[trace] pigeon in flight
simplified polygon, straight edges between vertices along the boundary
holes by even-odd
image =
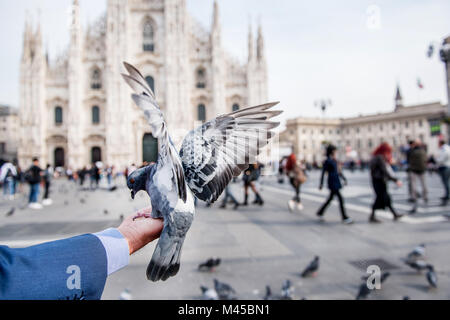
[[[208,288],[204,286],[201,286],[200,288],[202,292],[202,299],[205,300],[219,300],[219,296],[215,289]]]
[[[201,271],[210,271],[210,272],[215,270],[215,267],[219,266],[221,262],[221,259],[219,258],[211,258],[206,261],[207,262],[201,263],[198,267],[198,269]]]
[[[302,277],[307,277],[311,276],[315,277],[319,268],[319,256],[315,256],[315,257],[305,269],[302,273],[301,276]]]
[[[424,259],[425,257],[426,250],[425,248],[425,244],[420,244],[412,251],[407,255],[407,260],[410,261],[421,259]]]
[[[181,249],[186,235],[193,221],[195,209],[193,196],[208,203],[212,203],[217,200],[230,181],[254,162],[262,147],[268,144],[274,133],[270,130],[278,126],[279,122],[268,121],[282,112],[268,110],[279,103],[271,103],[239,110],[216,118],[189,132],[185,138],[178,153],[169,135],[162,111],[158,105],[154,94],[139,71],[125,61],[124,66],[129,74],[122,74],[123,78],[134,91],[132,98],[137,106],[141,108],[150,126],[153,137],[158,140],[158,157],[157,162],[132,172],[127,179],[127,185],[130,190],[132,199],[140,191],[146,191],[150,198],[152,209],[151,218],[164,218],[164,227],[146,272],[148,279],[152,281],[165,280],[177,274],[180,266]]]
[[[430,288],[437,288],[437,277],[433,266],[432,265],[428,265],[427,268],[428,270],[426,276],[428,282],[430,286]]]

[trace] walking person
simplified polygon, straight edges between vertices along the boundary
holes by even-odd
[[[323,164],[322,172],[319,189],[320,191],[323,187],[323,183],[325,174],[328,173],[328,187],[330,191],[329,197],[319,210],[316,215],[322,220],[325,211],[335,196],[338,197],[342,221],[345,224],[352,224],[354,220],[347,216],[344,204],[344,200],[340,192],[342,185],[340,179],[342,179],[346,185],[347,181],[338,165],[336,158],[337,148],[333,145],[328,145],[326,152],[326,159]]]
[[[6,162],[1,166],[0,173],[0,181],[3,185],[3,194],[5,199],[13,200],[15,195],[15,178],[16,180],[18,174],[17,173],[16,167],[10,162]]]
[[[239,203],[234,196],[231,191],[230,185],[227,185],[225,189],[225,195],[222,203],[220,207],[221,208],[225,209],[228,202],[228,198],[229,200],[230,198],[234,205],[233,209],[236,210],[238,209],[239,205]]]
[[[49,194],[51,182],[53,174],[53,170],[49,164],[48,163],[44,172],[44,195],[42,204],[45,205],[50,205],[53,203],[52,199],[49,198]]]
[[[42,169],[39,166],[39,161],[37,158],[33,158],[33,163],[31,167],[27,170],[26,177],[26,181],[30,184],[29,205],[30,209],[42,209],[43,207],[38,201],[39,194],[40,190],[40,185],[42,173]]]
[[[429,202],[428,201],[428,193],[425,178],[425,172],[427,168],[427,155],[425,149],[422,145],[421,140],[415,140],[412,145],[408,157],[408,168],[410,173],[411,185],[411,196],[416,209],[417,207],[417,200],[418,196],[417,187],[417,180],[419,180],[422,188],[422,196],[425,203]]]
[[[258,163],[254,163],[256,164],[250,164],[247,170],[244,171],[243,179],[244,181],[244,201],[243,206],[247,206],[248,204],[248,196],[249,190],[248,192],[249,186],[255,194],[255,201],[252,203],[261,205],[265,204],[262,198],[258,192],[255,185],[255,181],[257,181],[260,175],[260,167]]]
[[[445,193],[443,197],[441,198],[443,207],[447,204],[450,199],[450,146],[440,139],[439,144],[439,153],[436,160],[440,177],[444,186]]]
[[[287,159],[285,169],[287,177],[288,176],[290,184],[294,188],[295,194],[294,198],[288,202],[288,207],[290,212],[293,212],[295,207],[301,211],[303,208],[300,197],[300,188],[302,183],[306,182],[306,177],[304,173],[304,168],[302,168],[301,164],[297,162],[296,156],[293,150],[291,154]]]
[[[369,223],[380,223],[381,221],[375,218],[375,211],[380,209],[384,210],[387,206],[392,213],[395,221],[403,216],[399,214],[393,209],[391,198],[389,194],[387,185],[388,181],[392,181],[396,183],[398,187],[402,187],[402,182],[394,176],[394,174],[390,164],[392,161],[392,148],[386,142],[378,146],[374,152],[370,165],[372,185],[376,195],[376,199],[372,206],[372,213],[369,219]]]

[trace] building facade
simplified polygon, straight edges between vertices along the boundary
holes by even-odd
[[[429,155],[437,155],[439,139],[448,139],[446,125],[441,123],[439,132],[432,133],[432,126],[445,117],[447,107],[438,102],[404,107],[398,86],[395,98],[395,108],[392,112],[338,119],[305,118],[301,117],[288,120],[286,126],[286,130],[280,134],[280,144],[292,147],[299,158],[311,163],[323,161],[324,155],[324,145],[331,143],[337,146],[340,151],[340,160],[357,160],[368,161],[375,148],[382,142],[387,142],[394,148],[394,159],[402,159],[401,149],[409,140],[419,139],[427,146]]]
[[[17,108],[12,107],[4,105],[0,105],[0,159],[11,161],[17,159],[18,135],[19,124],[19,120]]]
[[[34,28],[26,20],[23,41],[23,53],[21,65],[20,94],[20,125],[18,158],[22,166],[28,166],[34,156],[44,163],[76,169],[97,161],[121,167],[134,163],[156,160],[157,144],[140,110],[135,106],[130,97],[130,91],[120,75],[125,71],[121,62],[126,61],[136,66],[142,73],[154,91],[165,117],[175,143],[180,143],[186,132],[201,122],[243,107],[267,102],[267,71],[262,31],[260,26],[255,41],[251,29],[248,36],[248,61],[241,63],[227,53],[221,45],[221,27],[218,4],[214,2],[211,29],[207,30],[188,14],[185,0],[107,0],[107,12],[84,31],[81,26],[79,0],[73,0],[69,47],[54,60],[50,62],[44,50],[40,26]]]

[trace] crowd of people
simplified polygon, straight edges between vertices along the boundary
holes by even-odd
[[[105,166],[100,162],[94,163],[89,167],[85,167],[74,172],[69,167],[66,171],[63,167],[54,168],[48,164],[42,168],[38,158],[32,158],[32,164],[27,170],[23,171],[16,161],[3,161],[0,164],[0,183],[3,187],[3,200],[14,200],[19,193],[24,193],[23,185],[29,184],[28,203],[29,208],[38,210],[53,203],[50,194],[51,181],[55,178],[62,177],[67,177],[68,180],[80,185],[84,189],[86,179],[89,179],[89,189],[93,190],[98,189],[101,179],[105,177],[108,188],[115,188],[114,179],[117,174],[113,166]],[[42,201],[40,201],[40,196],[42,192]]]
[[[371,160],[366,164],[370,171],[371,185],[375,195],[375,200],[372,206],[372,212],[369,218],[369,223],[381,223],[376,217],[376,211],[389,209],[393,216],[395,221],[403,216],[394,209],[388,187],[388,182],[394,182],[398,187],[402,187],[402,181],[397,177],[393,167],[395,163],[393,156],[393,149],[388,143],[383,142],[374,150]],[[415,204],[409,213],[414,214],[417,210],[419,197],[423,198],[424,204],[428,203],[428,191],[425,174],[430,168],[430,158],[427,154],[425,145],[419,140],[409,141],[409,147],[405,153],[405,158],[408,186],[409,202]],[[323,188],[325,175],[327,175],[327,184],[330,194],[318,211],[317,215],[322,221],[325,211],[335,196],[337,197],[343,223],[352,224],[353,220],[347,215],[344,200],[340,190],[347,182],[342,170],[342,166],[337,159],[337,148],[333,145],[328,145],[326,149],[326,158],[321,167],[322,172],[319,184],[319,189]],[[304,161],[297,161],[294,150],[290,155],[281,159],[279,166],[279,182],[282,183],[286,174],[295,192],[294,198],[288,202],[289,211],[293,211],[296,205],[299,211],[303,209],[300,198],[300,192],[301,186],[307,179],[306,171],[308,167]],[[450,147],[442,138],[439,142],[439,153],[436,158],[432,157],[434,165],[433,169],[439,173],[445,194],[441,197],[441,205],[445,207],[450,199]]]

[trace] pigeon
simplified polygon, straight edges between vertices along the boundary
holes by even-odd
[[[200,288],[202,292],[202,300],[219,300],[219,296],[215,289],[208,288],[204,286],[201,286]]]
[[[12,216],[13,215],[15,211],[15,207],[12,207],[6,214],[7,218],[8,216]]]
[[[316,276],[319,268],[319,256],[315,256],[315,257],[305,269],[301,274],[301,277]]]
[[[218,281],[220,280],[214,279],[214,286],[215,290],[218,294],[220,299],[223,300],[229,300],[234,299],[235,290],[228,284]]]
[[[127,186],[131,191],[131,200],[139,191],[146,191],[150,198],[152,213],[145,218],[163,218],[164,224],[162,232],[146,271],[147,279],[153,281],[165,280],[177,274],[180,267],[181,250],[187,233],[193,221],[195,212],[194,197],[208,203],[216,202],[230,181],[248,167],[250,163],[254,163],[261,148],[267,144],[274,134],[271,130],[279,126],[279,122],[273,122],[268,120],[282,113],[282,111],[269,111],[277,102],[246,108],[227,114],[219,116],[190,131],[184,139],[179,154],[169,134],[166,122],[154,94],[139,71],[131,65],[123,62],[128,74],[122,74],[124,80],[134,91],[132,98],[136,105],[142,110],[151,130],[153,136],[158,142],[158,157],[156,162],[132,172],[127,179]]]
[[[132,296],[130,290],[128,289],[126,289],[122,292],[121,293],[119,297],[120,300],[132,300]]]
[[[418,246],[412,251],[407,255],[407,260],[410,261],[421,259],[424,259],[426,251],[425,250],[425,244],[421,244]]]
[[[427,270],[426,277],[428,282],[430,286],[430,288],[437,288],[437,278],[436,274],[432,265],[428,265],[427,267],[428,271]]]
[[[104,209],[103,213],[106,215],[109,213],[107,209]]]
[[[281,299],[284,300],[292,300],[292,293],[293,289],[291,283],[292,282],[288,279],[283,283],[281,293]]]
[[[210,271],[210,272],[215,270],[215,267],[219,266],[221,262],[221,259],[219,258],[211,258],[206,261],[207,262],[201,263],[198,267],[198,269],[201,271]]]
[[[271,289],[269,285],[266,285],[266,292],[264,297],[263,300],[271,300],[273,299],[272,294],[272,293]]]
[[[418,271],[419,272],[423,271],[423,270],[427,269],[428,264],[423,260],[410,261],[406,260],[405,263],[406,264],[412,268]]]
[[[410,300],[410,297],[409,296],[405,296],[401,299],[404,300]]]
[[[366,299],[368,296],[373,290],[368,287],[367,283],[367,279],[368,279],[370,275],[368,275],[361,278],[365,281],[360,285],[358,293],[356,297],[356,300],[359,300]],[[384,272],[381,274],[380,281],[382,283],[390,276],[390,272]]]

